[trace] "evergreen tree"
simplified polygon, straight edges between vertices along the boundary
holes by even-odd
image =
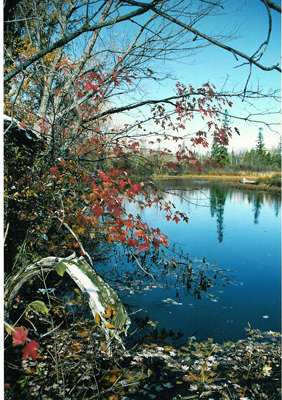
[[[264,129],[260,128],[259,130],[257,142],[256,151],[258,155],[263,156],[265,153],[265,148],[263,135],[262,130]]]
[[[274,155],[275,157],[275,166],[279,168],[281,168],[281,137],[279,143],[279,144],[276,151]]]
[[[255,152],[256,160],[257,170],[262,170],[262,167],[266,165],[267,162],[266,153],[264,142],[263,132],[262,134],[263,129],[261,127],[259,130],[256,148]]]
[[[230,159],[227,148],[225,145],[221,144],[221,145],[214,140],[212,145],[211,158],[214,161],[223,165],[230,165]],[[230,122],[230,118],[228,114],[228,110],[225,110],[224,119],[223,117],[222,124],[222,130],[227,131]]]

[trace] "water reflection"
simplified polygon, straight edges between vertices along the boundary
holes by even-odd
[[[228,199],[228,203],[239,204],[247,203],[253,205],[252,209],[253,215],[253,221],[255,225],[259,224],[259,221],[262,209],[265,207],[273,209],[275,217],[278,217],[281,206],[281,198],[278,193],[264,192],[242,188],[235,188],[228,186],[228,182],[215,182],[195,180],[175,179],[171,179],[169,180],[162,180],[158,181],[158,185],[165,190],[164,196],[165,198],[170,197],[170,194],[179,196],[181,205],[185,202],[188,204],[190,203],[197,207],[210,207],[210,214],[212,218],[216,217],[218,241],[221,243],[224,237],[224,214],[227,197]]]
[[[216,341],[235,340],[241,339],[248,324],[264,331],[279,331],[281,326],[281,226],[279,218],[281,200],[279,195],[252,190],[232,188],[227,184],[210,182],[173,179],[157,183],[166,190],[162,194],[166,201],[171,201],[177,209],[188,214],[190,223],[175,224],[165,219],[161,211],[153,207],[143,210],[129,202],[127,211],[133,214],[139,213],[151,226],[158,227],[168,236],[172,247],[167,251],[173,262],[169,266],[164,256],[156,260],[154,253],[138,255],[142,269],[132,267],[130,261],[124,256],[112,261],[106,261],[103,267],[105,273],[116,274],[109,279],[130,311],[132,320],[136,316],[150,320],[161,329],[182,331],[186,337],[193,335],[197,330],[197,339],[202,340],[212,336]],[[223,282],[214,271],[215,267],[235,275],[231,285],[227,282]],[[184,250],[179,256],[171,253],[174,243],[177,251],[179,245]],[[156,284],[151,275],[161,280],[161,285]],[[191,274],[189,260],[193,260]],[[185,262],[183,255],[190,255]]]
[[[216,215],[217,225],[218,241],[221,242],[223,241],[223,233],[224,227],[223,223],[224,219],[223,214],[224,216],[224,207],[229,189],[223,186],[212,186],[210,190],[210,213],[213,218],[215,214]]]
[[[262,205],[262,200],[263,202],[262,196],[260,196],[258,195],[254,201],[254,209],[253,207],[254,215],[254,223],[257,224],[259,223],[259,218],[260,212]]]

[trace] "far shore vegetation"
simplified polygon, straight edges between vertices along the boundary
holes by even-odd
[[[175,178],[194,179],[198,178],[212,180],[225,180],[233,183],[238,183],[243,178],[252,182],[252,185],[245,183],[237,186],[243,185],[256,189],[262,188],[271,190],[275,189],[280,190],[281,186],[281,144],[268,150],[265,148],[262,130],[261,128],[258,133],[258,138],[255,146],[249,150],[241,151],[229,151],[226,146],[213,143],[211,151],[207,151],[204,155],[194,151],[191,155],[191,159],[197,160],[194,164],[190,162],[188,166],[184,161],[177,162],[177,158],[167,153],[164,157],[164,151],[159,150],[159,158],[157,151],[151,156],[150,151],[146,146],[143,142],[142,154],[144,163],[148,169],[148,173],[152,178],[163,179]],[[144,165],[138,165],[130,166],[135,174],[139,176],[139,167],[143,169]],[[185,143],[181,146],[185,147]]]

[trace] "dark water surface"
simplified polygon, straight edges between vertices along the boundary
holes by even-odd
[[[250,322],[252,327],[265,331],[281,331],[281,199],[279,195],[253,190],[231,188],[227,184],[193,180],[171,179],[157,182],[165,191],[165,201],[171,200],[178,210],[185,212],[189,218],[189,224],[182,222],[177,224],[167,221],[159,210],[151,208],[142,213],[131,204],[127,206],[132,213],[137,212],[153,227],[158,227],[170,238],[170,243],[180,245],[189,255],[189,259],[205,259],[207,263],[213,264],[215,259],[219,268],[228,269],[234,272],[235,283],[225,286],[215,285],[210,292],[199,300],[195,296],[185,295],[183,291],[173,288],[165,290],[154,285],[138,293],[120,291],[120,295],[127,304],[141,310],[138,315],[143,317],[148,315],[150,320],[157,323],[157,327],[182,331],[185,338],[194,335],[199,340],[213,338],[218,342],[241,339],[246,336],[245,330]]]

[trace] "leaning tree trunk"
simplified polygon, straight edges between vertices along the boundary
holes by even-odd
[[[100,325],[108,339],[115,337],[120,341],[119,335],[121,331],[126,333],[130,324],[130,320],[126,311],[120,299],[117,294],[95,271],[86,261],[83,257],[77,258],[74,254],[67,258],[48,257],[28,266],[6,282],[4,293],[5,319],[9,318],[9,311],[13,300],[24,283],[28,280],[37,276],[41,276],[42,271],[49,271],[54,270],[59,266],[64,271],[65,270],[78,286],[83,293],[86,294],[93,317],[96,321],[98,320]],[[108,320],[105,316],[107,312],[106,309],[110,307],[114,311],[111,315],[110,325]]]

